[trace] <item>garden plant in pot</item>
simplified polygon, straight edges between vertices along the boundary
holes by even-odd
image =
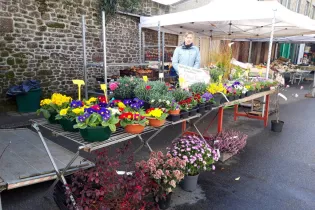
[[[43,115],[48,121],[50,123],[55,124],[60,122],[56,119],[57,114],[61,111],[60,110],[67,108],[68,106],[69,108],[69,104],[72,99],[69,97],[65,95],[63,95],[59,93],[54,93],[51,97],[50,99],[45,99],[41,100],[40,105],[40,109],[37,110],[37,114],[43,113]]]
[[[251,95],[255,94],[255,89],[254,85],[250,84],[246,84],[245,87],[247,90],[246,94],[244,95],[247,97],[251,96]]]
[[[206,101],[203,97],[202,98],[200,94],[193,94],[194,99],[197,103],[198,108],[197,112],[203,114],[205,111]]]
[[[120,125],[125,128],[125,132],[133,134],[139,134],[143,132],[146,125],[147,127],[148,123],[148,120],[142,115],[138,112],[123,112],[119,117],[120,121]]]
[[[207,91],[213,95],[214,103],[215,106],[219,106],[221,103],[221,101],[224,96],[221,94],[226,94],[227,90],[226,89],[222,83],[212,83],[208,86]]]
[[[160,127],[164,125],[166,121],[168,114],[166,110],[161,108],[151,108],[147,110],[145,115],[146,117],[149,121],[149,125],[153,127]]]
[[[80,133],[83,139],[89,142],[93,142],[102,141],[109,139],[111,134],[116,131],[116,125],[119,121],[116,115],[112,114],[111,110],[108,109],[104,107],[100,107],[100,105],[94,105],[89,108],[85,108],[85,113],[82,115],[77,117],[76,122],[78,123],[73,127],[80,129]]]
[[[211,93],[207,92],[205,93],[201,96],[205,102],[205,110],[211,110],[212,108],[212,104],[214,103],[213,100],[214,102],[213,95]]]
[[[180,106],[181,112],[181,117],[184,119],[188,117],[189,116],[195,115],[197,112],[196,105],[197,107],[197,102],[191,97],[188,98],[179,102],[178,105]]]
[[[57,113],[56,119],[59,120],[60,124],[62,127],[64,131],[75,132],[80,131],[77,129],[73,128],[73,127],[76,123],[76,118],[81,115],[84,114],[84,109],[83,105],[84,103],[82,101],[78,100],[77,101],[73,100],[70,104],[70,107],[63,109],[62,108],[58,114]]]
[[[126,99],[134,98],[134,90],[137,85],[142,82],[142,80],[138,78],[132,77],[122,77],[118,79],[117,82],[112,82],[116,84],[114,85],[110,84],[110,88],[113,93],[114,98],[117,99],[121,100]]]
[[[180,121],[180,106],[176,102],[174,99],[167,107],[168,110],[169,108],[169,115],[168,119],[174,122],[178,121],[179,119]]]
[[[279,96],[280,95],[278,91],[279,91],[279,88],[278,88],[276,100],[276,105],[275,109],[276,113],[276,120],[271,120],[271,130],[275,132],[282,132],[283,127],[284,123],[284,121],[279,120],[280,114]],[[284,96],[285,100],[287,99]]]
[[[219,159],[217,152],[208,145],[205,141],[194,135],[186,135],[182,137],[173,141],[171,148],[168,148],[169,152],[173,157],[177,157],[185,161],[186,161],[185,175],[186,175],[182,183],[181,182],[181,187],[186,191],[191,192],[197,189],[197,183],[199,175],[202,171],[214,170],[215,168],[214,163]]]
[[[220,158],[219,160],[223,162],[235,155],[239,153],[245,146],[246,145],[248,136],[238,131],[230,130],[226,131],[223,131],[220,133],[216,135],[209,135],[209,139],[208,140],[209,144],[214,145],[214,148],[219,150],[220,152]]]
[[[177,157],[174,157],[170,154],[165,155],[160,151],[156,152],[152,152],[148,161],[142,161],[136,163],[136,170],[143,170],[153,181],[155,183],[153,187],[153,192],[155,196],[155,201],[159,204],[160,209],[166,209],[170,206],[171,200],[172,191],[176,188],[177,184],[184,178],[184,172],[186,165],[186,161],[181,159]]]

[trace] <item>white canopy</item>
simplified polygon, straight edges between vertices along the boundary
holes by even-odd
[[[151,0],[160,4],[167,5],[171,5],[181,1],[182,0]]]
[[[308,34],[306,35],[297,36],[281,37],[276,37],[272,40],[275,42],[286,43],[315,43],[315,34]],[[262,42],[269,42],[269,39],[267,38],[264,38],[260,39],[236,39],[233,41],[245,41]]]
[[[250,38],[262,38],[269,37],[271,32],[272,20],[274,16],[274,10],[276,10],[275,15],[275,36],[290,36],[311,33],[315,31],[315,21],[305,16],[289,10],[276,1],[230,0],[214,0],[208,4],[199,8],[181,12],[151,17],[141,17],[141,26],[146,28],[157,29],[158,24],[160,22],[161,30],[168,33],[181,34],[187,31],[193,31],[200,36],[210,36],[214,38],[223,39]]]

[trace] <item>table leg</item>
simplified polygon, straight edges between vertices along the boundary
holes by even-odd
[[[315,72],[314,74],[313,85],[311,95],[312,93],[312,97],[315,97]]]
[[[223,107],[220,107],[218,111],[219,112],[218,115],[218,125],[217,129],[218,133],[221,133],[222,132],[223,124]]]
[[[182,124],[182,133],[185,133],[186,129],[186,121],[183,121]]]
[[[265,108],[264,119],[264,125],[266,128],[268,124],[269,110],[269,105],[270,95],[267,95],[266,98]]]
[[[234,105],[234,121],[237,121],[238,108],[238,104]]]

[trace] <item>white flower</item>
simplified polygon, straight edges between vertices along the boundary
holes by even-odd
[[[167,99],[166,104],[169,105],[170,103],[169,99],[168,101]]]
[[[161,102],[163,100],[159,99],[158,102]]]
[[[151,100],[151,103],[154,103],[155,101],[156,100]]]

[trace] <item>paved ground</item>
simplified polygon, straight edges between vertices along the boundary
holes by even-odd
[[[315,104],[315,99],[306,99],[302,96],[308,91],[302,90],[297,87],[291,87],[282,92],[289,98],[287,102],[282,101],[280,118],[286,122],[282,133],[272,133],[269,128],[262,128],[263,123],[255,120],[241,119],[235,123],[232,119],[231,111],[226,111],[224,117],[224,127],[236,129],[247,133],[250,137],[244,151],[229,161],[218,166],[216,172],[208,172],[200,174],[198,191],[191,193],[184,193],[179,189],[174,193],[173,202],[173,209],[183,210],[194,209],[275,209],[315,209],[315,182],[313,178],[315,170],[315,147],[312,141],[315,130],[315,114],[312,110]],[[58,209],[52,200],[42,198],[42,194],[48,187],[50,183],[44,183],[25,188],[4,192],[2,194],[3,210],[54,210]],[[179,132],[181,127],[177,126],[169,129],[152,141],[152,149],[157,150],[164,149]],[[17,123],[21,123],[33,115],[14,117],[6,114],[1,117],[0,124],[1,128],[13,126]],[[208,126],[210,120],[215,116],[215,112],[198,125],[202,130]],[[147,158],[148,154],[147,150],[141,150],[136,159]],[[136,139],[133,143],[135,148],[140,144]],[[215,132],[215,124],[210,128],[210,132]],[[59,143],[65,143],[59,139]],[[239,177],[239,181],[234,180]]]

